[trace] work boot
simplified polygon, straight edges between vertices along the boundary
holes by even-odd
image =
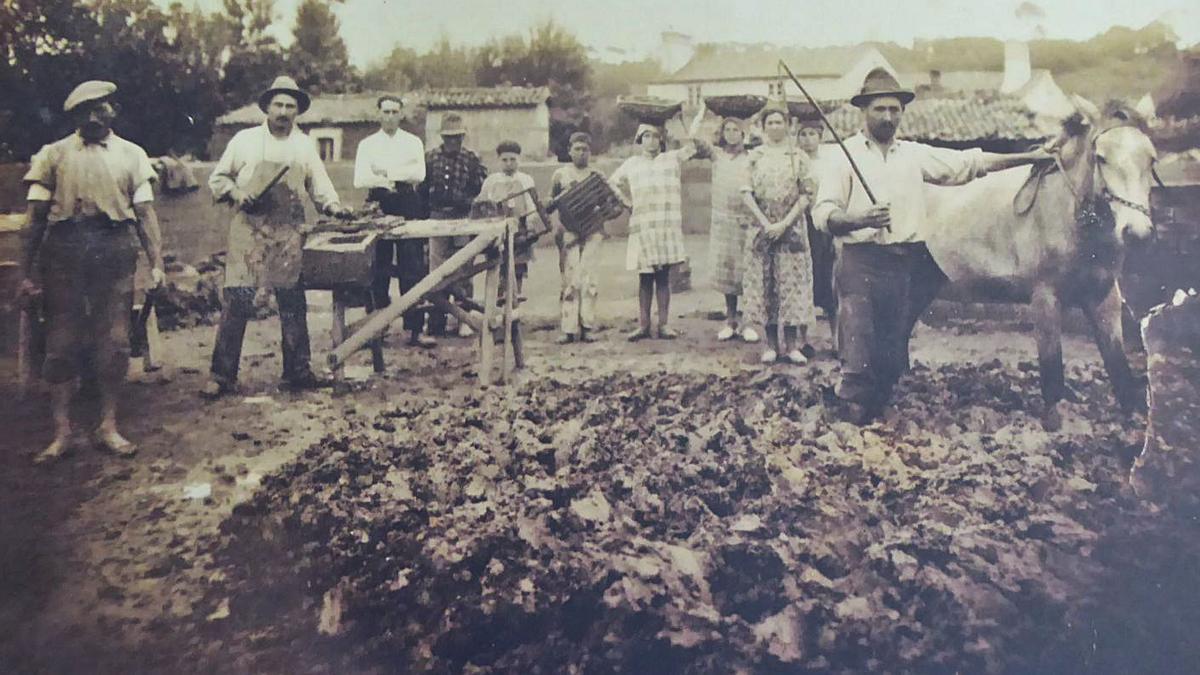
[[[285,379],[280,388],[286,391],[300,391],[311,390],[325,387],[332,386],[332,381],[319,377],[309,369],[298,375]]]

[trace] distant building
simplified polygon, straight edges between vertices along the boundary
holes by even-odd
[[[797,76],[811,95],[820,100],[834,100],[847,99],[859,90],[867,73],[880,66],[897,76],[896,70],[875,47],[867,45],[852,47],[786,48],[758,45],[716,44],[696,47],[686,63],[666,78],[648,85],[647,94],[674,100],[684,100],[689,109],[702,104],[705,96],[748,94],[799,100],[803,95],[780,70],[778,64],[782,59]],[[666,34],[664,52],[678,56],[680,50],[679,37],[675,34]]]
[[[915,91],[922,97],[935,97],[960,94],[980,94],[986,96],[998,93],[1019,99],[1046,123],[1064,118],[1074,112],[1074,105],[1055,81],[1049,70],[1031,68],[1028,43],[1011,40],[1005,44],[1003,64],[997,70],[933,70],[926,72],[910,71],[900,72],[899,81]]]
[[[468,130],[466,145],[487,157],[502,140],[514,140],[521,144],[524,154],[529,158],[544,159],[549,153],[549,92],[548,88],[497,87],[493,88],[464,88],[415,91],[404,94],[406,118],[401,127],[422,138],[428,148],[439,143],[438,135],[444,114],[453,112],[462,115]],[[298,119],[299,126],[317,141],[323,159],[327,162],[352,161],[358,142],[378,129],[377,100],[381,93],[373,93],[314,96],[310,109]],[[218,158],[236,131],[263,123],[265,116],[255,104],[248,104],[218,118],[209,147],[210,158]]]
[[[961,149],[974,147],[996,152],[1009,152],[1027,149],[1030,145],[1044,140],[1057,131],[1057,122],[1050,122],[1034,112],[1018,97],[985,92],[981,93],[945,93],[938,97],[919,97],[907,106],[897,133],[898,137],[944,147]],[[828,116],[835,129],[844,137],[858,133],[862,128],[862,113],[846,101]]]

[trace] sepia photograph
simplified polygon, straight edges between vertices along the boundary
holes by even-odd
[[[195,675],[980,673],[1189,674],[1200,669],[1200,7],[1183,0],[858,0],[456,0],[1,0],[0,5],[0,675]]]

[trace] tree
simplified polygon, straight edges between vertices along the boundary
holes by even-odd
[[[217,18],[226,26],[228,41],[224,43],[214,42],[207,46],[210,52],[222,55],[224,62],[220,87],[220,98],[226,109],[235,108],[253,101],[257,94],[274,78],[287,70],[286,55],[276,39],[265,32],[277,18],[273,0],[224,0],[224,13]]]
[[[550,19],[532,29],[527,40],[519,36],[510,36],[493,41],[480,50],[476,58],[476,80],[482,86],[512,85],[527,86],[547,86],[550,90],[551,121],[550,140],[551,148],[561,156],[565,156],[567,139],[573,131],[588,128],[590,120],[588,110],[591,105],[591,66],[584,47],[574,36]]]
[[[298,9],[293,31],[295,40],[288,52],[288,63],[299,85],[313,93],[343,92],[355,89],[357,84],[357,75],[350,64],[346,45],[340,34],[340,22],[326,0],[303,0]]]
[[[475,74],[477,57],[476,52],[468,48],[454,46],[444,34],[431,51],[420,55],[411,49],[399,45],[381,62],[370,67],[363,78],[364,87],[371,90],[392,91],[401,91],[409,89],[419,89],[476,86]]]
[[[215,18],[173,7],[168,14],[150,0],[93,0],[85,2],[14,0],[3,5],[3,50],[6,57],[0,65],[0,81],[6,94],[0,108],[5,123],[0,131],[0,151],[9,157],[26,158],[43,145],[70,131],[72,121],[61,111],[62,102],[73,87],[86,79],[104,79],[116,82],[122,111],[116,123],[117,132],[144,146],[153,155],[173,150],[188,151],[203,147],[222,102],[212,95],[220,80],[219,61],[204,43],[225,33]]]

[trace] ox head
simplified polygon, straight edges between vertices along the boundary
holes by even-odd
[[[1111,210],[1114,233],[1118,241],[1132,243],[1147,240],[1155,233],[1150,211],[1150,193],[1157,154],[1148,132],[1148,121],[1154,117],[1153,103],[1145,98],[1135,106],[1112,100],[1102,110],[1088,100],[1076,95],[1072,98],[1078,113],[1064,125],[1064,134],[1076,136],[1077,160],[1085,162],[1090,171],[1084,171],[1082,188],[1085,192],[1081,197],[1105,204]]]

